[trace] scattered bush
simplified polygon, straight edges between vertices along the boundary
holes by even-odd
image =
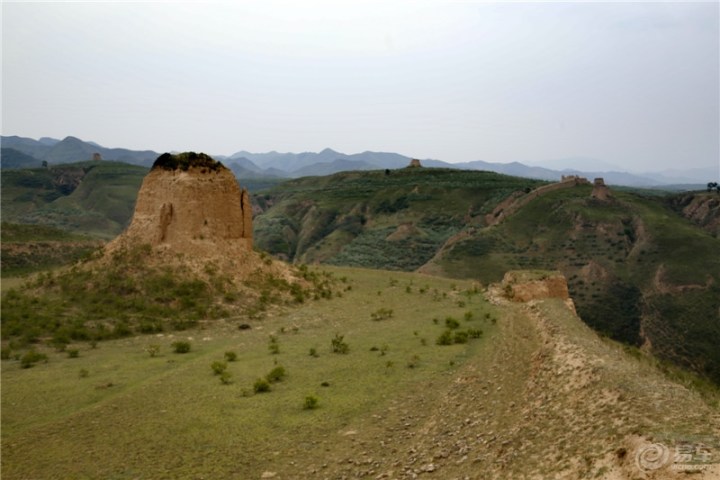
[[[244,323],[243,323],[238,326],[239,331],[240,330],[248,330],[252,328],[251,325]]]
[[[286,373],[285,368],[279,365],[275,367],[267,374],[266,379],[269,383],[276,383],[281,381],[285,377]]]
[[[460,331],[455,331],[454,337],[453,339],[454,343],[458,344],[462,344],[467,343],[468,339],[468,334],[466,331],[458,330]]]
[[[408,361],[407,366],[409,368],[415,368],[419,365],[420,357],[417,355],[415,355]]]
[[[317,352],[316,348],[312,347],[311,347],[309,351],[309,355],[313,357],[319,357],[319,355]]]
[[[79,372],[79,378],[85,378],[89,376],[89,371],[86,369],[80,369]]]
[[[313,396],[306,396],[304,401],[303,408],[303,409],[308,410],[316,409],[318,406],[318,401],[317,397]]]
[[[277,339],[274,335],[270,335],[269,339],[268,348],[271,354],[278,354],[280,353],[280,349],[279,344]]]
[[[211,370],[213,371],[214,375],[221,375],[227,368],[227,362],[215,361],[211,364]]]
[[[182,354],[190,352],[191,348],[191,346],[190,342],[186,341],[176,341],[171,344],[173,348],[175,353]]]
[[[224,370],[219,376],[220,382],[225,385],[232,383],[231,378],[231,373],[226,370]]]
[[[20,357],[21,367],[24,368],[28,368],[32,367],[36,363],[42,361],[47,362],[47,355],[38,352],[34,350],[30,350]]]
[[[436,343],[438,345],[449,345],[453,344],[453,338],[452,331],[448,329],[449,330],[446,330],[437,338]]]
[[[391,318],[393,315],[393,311],[392,309],[380,308],[375,312],[371,313],[371,319],[375,321],[379,321],[385,319]]]
[[[464,317],[465,321],[471,321],[473,318],[473,312],[468,310],[468,311],[465,312]]]
[[[146,346],[145,351],[148,353],[150,357],[156,357],[158,354],[160,350],[160,345],[154,344],[153,344]]]
[[[349,346],[344,340],[344,336],[342,335],[336,334],[334,338],[331,341],[331,349],[332,353],[345,354],[349,353]]]
[[[448,329],[455,329],[459,328],[460,324],[457,320],[452,317],[447,317],[445,320],[445,324]]]
[[[480,329],[469,329],[467,331],[469,339],[470,338],[474,338],[472,339],[480,338],[484,332]]]
[[[233,362],[237,360],[237,354],[233,351],[226,351],[224,355],[225,359],[229,362]]]
[[[71,350],[67,350],[68,358],[78,358],[79,356],[79,350],[77,349],[69,349]]]
[[[11,349],[8,347],[2,347],[0,350],[0,359],[5,360],[7,360],[11,358]]]
[[[253,386],[255,393],[263,393],[268,392],[271,390],[269,382],[264,379],[260,378],[255,381],[255,382]]]

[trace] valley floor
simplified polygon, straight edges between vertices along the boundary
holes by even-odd
[[[602,340],[576,317],[565,302],[555,299],[510,304],[492,287],[485,293],[472,283],[413,274],[339,268],[331,270],[345,288],[342,296],[278,312],[242,331],[231,321],[206,326],[203,330],[104,342],[96,349],[81,347],[79,359],[48,351],[49,362],[24,370],[13,360],[2,361],[2,473],[4,479],[97,478],[130,479],[187,478],[298,478],[579,479],[650,479],[683,478],[670,460],[657,470],[642,455],[653,442],[675,449],[679,441],[696,446],[702,441],[720,462],[720,409],[694,392],[665,378],[649,360],[628,355],[621,346]],[[483,338],[446,346],[435,345],[449,317],[458,321],[461,329],[482,329]],[[267,393],[253,393],[253,382],[280,364],[288,374]],[[225,351],[237,352],[237,361],[227,363],[233,383],[224,386],[209,368],[213,361],[221,361]],[[697,464],[695,479],[720,479],[719,463]],[[330,353],[331,339],[341,334],[351,349],[346,355]],[[182,355],[171,353],[170,342],[180,339],[191,341],[192,352]],[[303,399],[316,397],[319,409],[303,409]],[[372,320],[381,309],[393,311],[387,319]],[[158,344],[160,353],[152,358],[145,349]],[[269,351],[272,334],[280,353]]]

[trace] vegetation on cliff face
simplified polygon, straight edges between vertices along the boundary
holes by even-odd
[[[205,153],[187,152],[176,154],[165,153],[159,156],[152,166],[152,169],[179,170],[187,171],[190,167],[205,169],[212,171],[220,170],[227,168],[220,162],[215,160]]]

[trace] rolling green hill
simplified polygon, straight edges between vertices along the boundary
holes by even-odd
[[[500,280],[507,270],[519,268],[548,268],[561,270],[569,280],[571,294],[584,321],[609,337],[650,350],[655,354],[720,381],[720,330],[717,311],[720,307],[719,262],[720,243],[715,231],[717,208],[715,197],[703,194],[683,197],[614,190],[611,202],[590,199],[590,185],[553,191],[528,201],[496,226],[487,226],[494,208],[513,194],[522,201],[533,196],[523,194],[546,183],[486,172],[422,168],[407,168],[395,170],[341,173],[324,177],[308,177],[285,182],[253,196],[254,208],[259,211],[254,220],[254,237],[257,247],[290,262],[340,265],[410,271],[415,270],[458,278],[474,278],[486,283]],[[9,171],[3,175],[2,219],[20,223],[38,223],[109,238],[119,233],[130,217],[144,168],[113,162],[89,162],[45,169]]]
[[[3,222],[0,228],[1,272],[2,277],[13,277],[44,270],[68,264],[87,257],[101,245],[100,241],[81,235],[73,234],[67,231],[48,226],[38,225],[14,224]]]
[[[583,186],[549,193],[536,199],[498,225],[478,230],[448,244],[424,270],[461,278],[477,278],[484,282],[498,281],[506,270],[518,268],[551,268],[561,270],[569,280],[570,292],[584,321],[597,330],[615,339],[647,348],[660,357],[705,373],[720,383],[720,325],[718,317],[720,306],[720,254],[720,240],[673,212],[662,199],[615,191],[612,201],[604,202],[590,198],[591,187]]]
[[[516,190],[529,189],[545,183],[487,172],[441,169],[407,168],[396,170],[361,172],[346,172],[324,177],[308,177],[286,182],[253,199],[264,212],[256,217],[254,224],[255,241],[260,248],[291,261],[323,263],[400,270],[414,270],[432,258],[440,246],[450,237],[492,210],[498,202]]]
[[[123,230],[131,218],[137,193],[147,168],[116,162],[82,162],[52,166],[48,168],[13,170],[2,172],[2,215],[4,221],[22,224],[41,224],[79,233],[83,233],[106,239],[112,238]]]
[[[591,185],[554,190],[523,203],[522,190],[539,185],[520,179],[484,172],[461,172],[432,169],[407,169],[389,172],[346,173],[325,177],[301,179],[281,185],[260,199],[265,211],[256,218],[256,243],[273,254],[295,261],[404,270],[413,270],[459,278],[474,278],[486,283],[500,280],[507,270],[529,268],[559,269],[566,275],[580,315],[587,324],[612,338],[648,349],[663,358],[705,374],[720,383],[720,323],[717,315],[720,307],[720,240],[682,216],[665,197],[613,190],[613,198],[606,202],[590,198]],[[501,201],[517,190],[522,206],[497,226],[489,226],[486,216]]]

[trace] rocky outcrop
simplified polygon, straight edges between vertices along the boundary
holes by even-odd
[[[241,188],[231,171],[205,154],[196,154],[191,152],[177,155],[166,154],[158,158],[150,172],[145,178],[139,192],[131,224],[123,234],[111,243],[110,247],[129,244],[149,245],[155,249],[199,257],[213,256],[220,254],[231,255],[252,250],[252,210],[247,190]]]
[[[672,207],[677,210],[684,216],[716,237],[720,237],[720,196],[716,193],[690,193],[677,196],[670,202]]]
[[[508,271],[505,275],[502,281],[502,286],[506,297],[518,302],[527,302],[531,300],[550,298],[559,298],[563,300],[569,299],[568,287],[565,277],[559,272]]]

